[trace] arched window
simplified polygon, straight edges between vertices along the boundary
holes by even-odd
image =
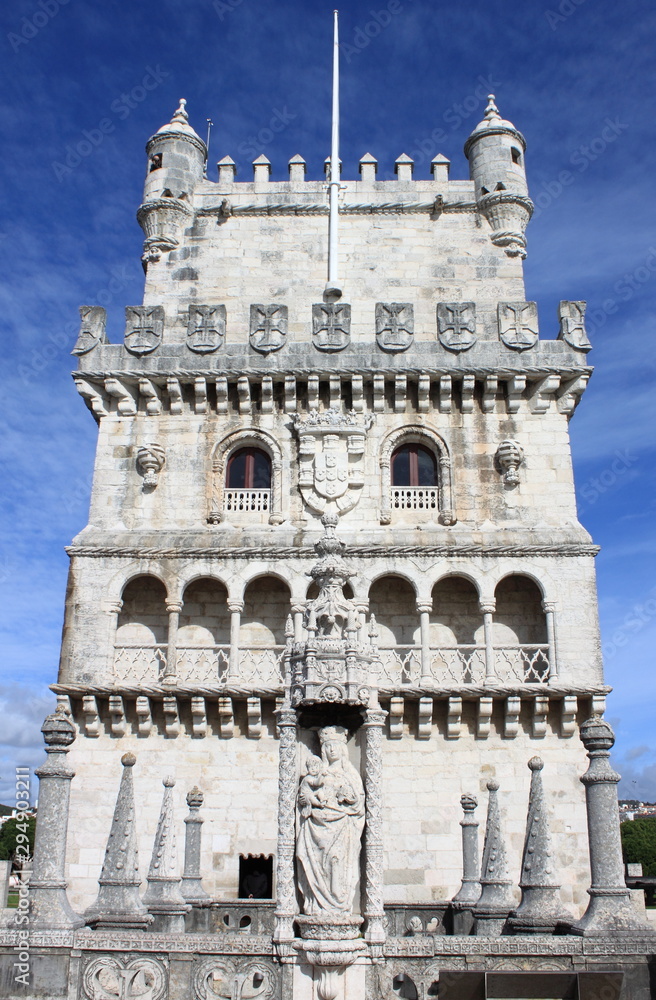
[[[427,447],[414,443],[408,443],[401,446],[394,451],[391,462],[391,470],[392,486],[413,487],[437,487],[437,465],[435,455]]]
[[[263,451],[257,448],[247,447],[233,452],[227,463],[226,488],[231,489],[271,489],[271,462],[269,456]]]

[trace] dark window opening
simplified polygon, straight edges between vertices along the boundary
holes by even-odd
[[[150,163],[149,172],[162,168],[162,154],[158,153],[150,157]]]
[[[401,973],[393,978],[393,989],[396,995],[404,1000],[418,1000],[418,993],[415,985],[411,977],[404,973]]]
[[[511,155],[513,163],[517,164],[521,164],[521,154],[519,150],[515,147],[511,147]]]
[[[437,465],[435,456],[428,448],[412,443],[399,448],[393,453],[391,465],[392,486],[421,487],[437,486]]]
[[[271,464],[269,456],[263,451],[253,448],[243,448],[233,453],[228,460],[226,483],[227,488],[236,489],[271,489]]]
[[[495,191],[501,191],[506,190],[506,188],[504,184],[500,182],[496,185]]]
[[[481,188],[481,192],[483,195],[487,195],[489,192],[489,191],[486,187],[482,186]]]
[[[239,857],[239,899],[272,899],[273,879],[273,856],[255,856],[251,855]]]
[[[172,198],[174,197],[172,192],[169,188],[165,188],[162,194],[162,197]]]

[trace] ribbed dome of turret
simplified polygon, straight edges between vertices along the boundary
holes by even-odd
[[[465,152],[467,156],[472,142],[487,134],[499,134],[505,132],[510,134],[517,138],[523,144],[524,150],[527,146],[523,136],[511,122],[502,118],[496,105],[495,100],[495,95],[488,95],[488,103],[483,120],[477,125],[470,135],[465,145]]]
[[[185,136],[197,140],[205,145],[201,138],[189,124],[186,108],[186,99],[181,99],[179,105],[170,122],[164,125],[157,131],[156,135],[168,134]]]

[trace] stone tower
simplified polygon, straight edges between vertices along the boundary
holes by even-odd
[[[376,998],[445,995],[465,967],[479,976],[522,954],[523,967],[576,978],[594,941],[615,923],[638,941],[644,932],[617,871],[617,844],[611,838],[607,865],[592,834],[593,890],[603,901],[578,927],[590,883],[587,827],[615,787],[604,758],[609,744],[596,606],[593,544],[577,518],[567,426],[589,379],[583,302],[562,302],[546,340],[539,337],[536,304],[526,300],[522,267],[532,206],[525,181],[525,138],[499,114],[493,98],[465,145],[471,179],[451,180],[445,157],[434,159],[430,179],[414,179],[412,159],[399,156],[394,181],[377,181],[374,156],[362,156],[359,180],[345,181],[340,196],[340,296],[327,287],[328,211],[325,183],[307,180],[303,157],[292,156],[286,182],[272,182],[266,156],[254,160],[252,179],[238,180],[234,160],[222,158],[216,182],[205,177],[206,146],[190,125],[184,103],[149,141],[144,200],[137,215],[144,232],[144,303],[127,307],[124,342],[107,342],[103,309],[83,306],[75,383],[100,427],[89,523],[74,542],[57,697],[78,733],[68,752],[71,801],[66,864],[69,902],[95,930],[78,930],[61,915],[42,927],[67,927],[78,950],[58,996],[94,998],[110,982],[138,983],[150,997]],[[644,949],[628,960],[618,933],[608,989],[629,973],[644,980]],[[481,878],[476,796],[491,797]],[[533,783],[525,842],[531,757],[544,761],[544,786]],[[516,922],[531,944],[510,937],[520,878],[526,901]],[[116,860],[119,837],[130,838],[130,873]],[[582,745],[577,725],[592,715],[596,721]],[[588,809],[580,782],[590,758]],[[174,853],[187,827],[184,866]],[[540,919],[543,882],[549,918]]]

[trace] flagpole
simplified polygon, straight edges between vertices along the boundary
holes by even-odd
[[[326,287],[327,297],[340,298],[342,293],[339,281],[338,243],[339,217],[340,164],[339,157],[339,44],[338,11],[334,10],[333,78],[332,99],[332,127],[329,190],[329,236],[328,281]]]

